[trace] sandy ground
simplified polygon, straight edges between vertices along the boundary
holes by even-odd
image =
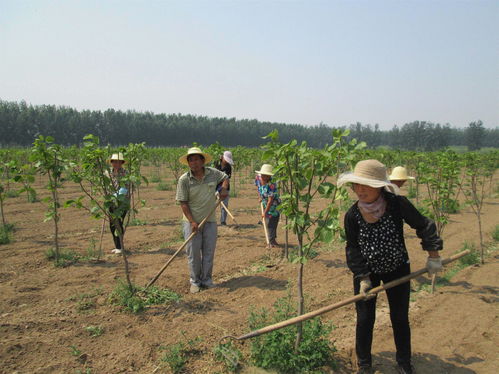
[[[107,302],[107,297],[123,273],[122,258],[109,252],[113,247],[108,227],[103,237],[104,261],[97,263],[83,261],[65,268],[56,268],[45,259],[45,251],[52,246],[53,226],[51,222],[43,223],[45,209],[42,203],[27,203],[24,196],[7,199],[5,211],[7,220],[15,225],[14,242],[0,246],[0,373],[168,373],[169,369],[160,363],[164,347],[185,339],[201,339],[185,367],[185,373],[223,373],[223,366],[214,359],[212,350],[222,336],[229,334],[239,335],[247,332],[247,319],[250,306],[268,307],[295,285],[297,268],[281,258],[281,249],[265,250],[262,226],[258,225],[259,209],[250,179],[238,177],[237,196],[231,199],[229,207],[240,225],[220,226],[214,276],[220,287],[190,295],[186,259],[183,253],[177,257],[156,283],[182,295],[182,300],[175,305],[151,307],[139,315],[126,313]],[[491,252],[484,265],[467,268],[456,275],[448,286],[439,288],[434,295],[421,291],[413,294],[410,313],[413,338],[414,364],[418,373],[496,373],[499,366],[498,310],[499,272],[498,252]],[[129,227],[126,236],[133,281],[144,286],[182,243],[179,236],[180,208],[174,204],[174,191],[158,191],[154,182],[140,191],[147,204],[137,215],[146,225]],[[345,264],[343,244],[325,246],[305,267],[305,291],[311,300],[308,311],[352,296],[351,276]],[[63,210],[61,222],[61,247],[84,254],[93,239],[99,244],[101,222],[93,220],[83,211],[68,208]],[[354,372],[353,351],[355,320],[354,309],[351,305],[326,314],[323,318],[337,326],[330,336],[337,349],[338,373]],[[385,295],[379,298],[373,350],[376,373],[394,373],[394,348]],[[444,258],[463,248],[464,241],[478,244],[476,217],[466,208],[453,216],[443,235],[445,241]],[[499,199],[487,199],[484,205],[483,228],[487,241],[491,241],[490,234],[499,222]],[[413,271],[423,266],[426,256],[413,232],[407,230],[407,236]],[[62,191],[62,199],[77,196],[78,188],[69,183]],[[87,326],[100,326],[105,330],[101,336],[91,338]],[[429,282],[425,276],[412,281],[413,289],[418,289],[420,284]],[[264,372],[247,366],[242,371],[248,373]],[[280,224],[278,240],[284,242],[284,230]],[[249,343],[238,343],[238,347],[247,353]],[[89,309],[81,311],[82,301],[90,301]]]

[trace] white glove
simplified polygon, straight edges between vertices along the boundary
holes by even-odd
[[[442,270],[442,262],[440,257],[428,257],[427,260],[426,264],[426,268],[429,274],[432,275]]]
[[[371,281],[369,278],[365,278],[360,281],[360,287],[359,294],[364,295],[365,299],[367,300],[375,296],[376,295],[371,295],[367,296],[367,292],[373,288],[372,285]]]

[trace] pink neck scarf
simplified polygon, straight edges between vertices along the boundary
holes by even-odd
[[[371,215],[377,219],[381,218],[384,214],[385,213],[387,204],[385,199],[381,193],[378,199],[371,203],[366,203],[359,201],[358,202],[358,207],[363,211],[361,212],[367,213]]]

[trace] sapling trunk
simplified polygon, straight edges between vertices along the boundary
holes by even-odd
[[[297,298],[298,296],[298,316],[302,315],[304,312],[304,308],[303,285],[303,266],[304,266],[302,261],[300,261],[298,268],[297,289],[298,293]],[[303,327],[300,321],[297,325],[297,332],[294,349],[296,353],[299,348],[302,339],[303,331]],[[299,258],[301,259],[303,255],[303,250],[302,246],[303,240],[302,236],[299,236],[298,239],[299,243],[298,254]]]
[[[126,279],[130,292],[134,291],[132,283],[130,277],[129,265],[124,244],[124,236],[122,231],[120,227],[118,226],[114,226],[118,228],[119,238],[121,246],[121,252],[124,262],[124,267]]]
[[[2,223],[3,227],[6,227],[6,222],[4,214],[3,202],[4,200],[3,196],[0,196],[0,214],[1,212]]]

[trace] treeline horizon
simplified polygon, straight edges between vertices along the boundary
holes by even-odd
[[[350,129],[350,137],[366,142],[369,148],[384,146],[402,150],[432,151],[451,146],[467,146],[469,150],[478,150],[484,147],[499,147],[499,127],[492,129],[485,128],[480,120],[471,123],[465,128],[455,128],[450,125],[421,121],[413,121],[400,126],[395,125],[389,130],[381,130],[378,124],[363,124],[359,122],[345,126],[332,127],[322,123],[315,126],[309,126],[271,122],[262,122],[255,119],[240,119],[174,114],[113,110],[78,110],[66,106],[44,105],[32,105],[25,102],[12,102],[0,100],[0,146],[30,146],[38,135],[52,136],[57,143],[64,145],[80,145],[85,134],[97,135],[103,145],[109,144],[115,146],[145,142],[148,147],[169,147],[190,146],[193,142],[206,146],[217,142],[224,146],[231,147],[235,146],[256,147],[268,142],[262,138],[275,129],[279,131],[280,142],[288,142],[294,139],[307,142],[310,146],[320,148],[332,141],[331,131],[335,128]]]

